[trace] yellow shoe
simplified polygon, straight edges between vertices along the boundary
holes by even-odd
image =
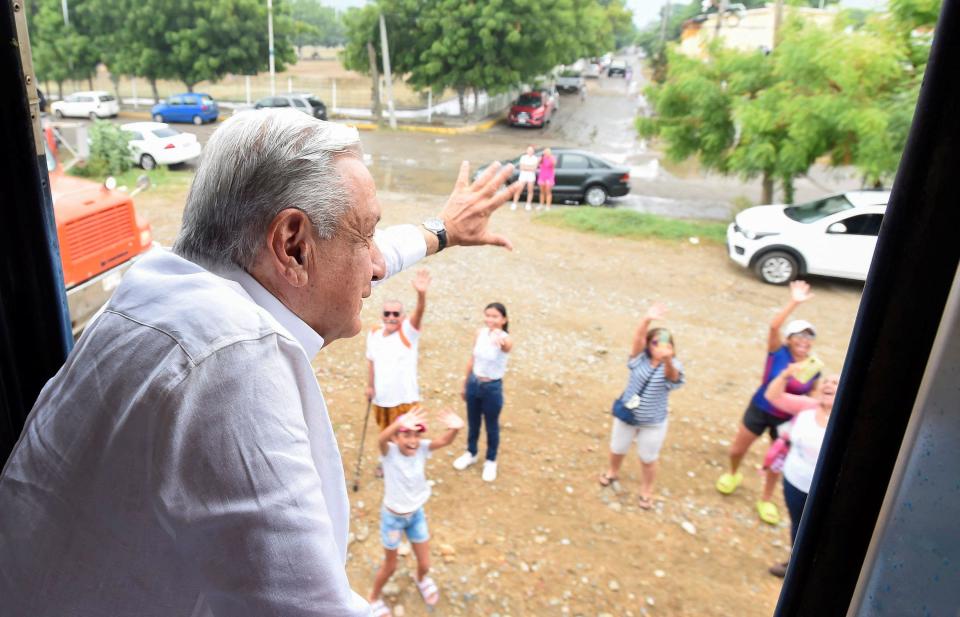
[[[776,505],[772,502],[759,500],[756,505],[758,513],[761,520],[771,525],[776,525],[779,523],[780,519],[779,513]]]
[[[741,483],[743,478],[742,473],[739,472],[735,474],[725,473],[716,481],[716,489],[723,494],[728,495],[733,493],[738,488]]]

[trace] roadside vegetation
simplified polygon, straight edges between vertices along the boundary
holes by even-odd
[[[687,241],[691,238],[696,238],[700,241],[724,243],[727,224],[721,222],[686,219],[675,219],[623,209],[578,207],[580,208],[560,208],[538,215],[535,220],[549,225],[607,236],[635,239],[645,239],[652,238]]]

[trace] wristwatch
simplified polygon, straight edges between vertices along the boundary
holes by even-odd
[[[439,243],[437,251],[438,252],[444,249],[448,244],[447,234],[444,223],[439,217],[432,217],[423,221],[423,227],[428,231],[436,235]]]

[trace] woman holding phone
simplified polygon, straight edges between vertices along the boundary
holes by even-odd
[[[467,450],[453,462],[454,469],[461,471],[476,463],[479,458],[478,444],[481,425],[486,424],[487,447],[482,476],[483,481],[492,482],[497,478],[497,457],[499,441],[499,416],[504,404],[502,382],[506,370],[508,354],[513,349],[513,342],[508,333],[509,325],[506,307],[497,301],[487,305],[484,310],[484,327],[477,331],[473,352],[468,363],[461,397],[466,401],[468,421]]]
[[[811,358],[811,350],[816,334],[813,325],[803,320],[794,320],[786,324],[783,337],[780,330],[789,315],[799,306],[813,297],[809,284],[802,281],[795,281],[790,284],[790,300],[771,321],[768,336],[768,353],[762,381],[751,400],[744,414],[741,424],[730,448],[730,471],[722,475],[716,482],[716,490],[726,495],[733,493],[741,484],[743,477],[739,467],[746,453],[757,438],[768,430],[772,440],[776,440],[778,426],[790,418],[791,414],[767,400],[764,395],[770,382],[776,378],[792,363],[804,362]],[[776,525],[780,519],[778,508],[771,500],[774,489],[779,479],[779,473],[771,469],[767,473],[762,495],[756,504],[759,517],[768,524]],[[816,388],[820,374],[817,360],[812,359],[806,370],[805,381],[792,376],[787,381],[786,392],[796,395],[806,395]]]
[[[627,364],[630,371],[627,387],[614,403],[608,470],[600,476],[599,483],[605,487],[617,481],[623,461],[633,442],[635,442],[642,469],[639,508],[650,509],[653,505],[653,490],[660,450],[667,432],[668,396],[670,392],[680,387],[685,381],[682,365],[675,355],[674,339],[666,328],[650,328],[651,322],[662,319],[666,313],[665,305],[657,303],[650,307],[635,331]]]

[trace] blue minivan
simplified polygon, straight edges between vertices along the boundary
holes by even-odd
[[[219,111],[218,105],[210,95],[202,93],[185,93],[172,96],[152,108],[151,112],[154,122],[191,122],[196,125],[200,125],[206,122],[214,122],[218,119]]]

